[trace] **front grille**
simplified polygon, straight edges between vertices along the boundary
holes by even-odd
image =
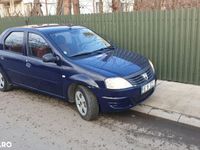
[[[153,79],[154,75],[152,68],[150,66],[148,67],[142,71],[142,72],[138,74],[128,78],[128,80],[132,85],[136,85],[137,86],[142,85],[146,83],[147,83]],[[148,77],[148,79],[146,79],[142,76],[145,72],[146,73]]]

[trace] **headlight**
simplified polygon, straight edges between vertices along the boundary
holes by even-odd
[[[155,69],[153,64],[149,59],[149,63],[153,71],[154,73],[155,71]]]
[[[126,80],[122,78],[118,77],[113,77],[115,78],[109,78],[105,80],[105,84],[108,89],[123,89],[132,87],[132,84],[130,83]]]

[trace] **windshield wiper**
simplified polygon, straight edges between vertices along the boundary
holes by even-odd
[[[115,49],[111,46],[103,48],[102,48],[94,51],[81,53],[70,56],[71,57],[76,57],[86,55],[93,54],[97,54],[102,53],[106,50],[110,50]]]
[[[111,50],[113,50],[115,48],[111,46],[103,48],[102,48],[95,51],[93,52],[96,53],[101,53],[105,51],[106,49],[106,51]]]
[[[71,56],[69,57],[74,57],[86,55],[92,54],[94,52],[87,52],[83,53],[79,53]]]

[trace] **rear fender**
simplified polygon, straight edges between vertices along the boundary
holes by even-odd
[[[8,82],[11,84],[12,82],[5,70],[1,64],[0,65],[0,70]]]

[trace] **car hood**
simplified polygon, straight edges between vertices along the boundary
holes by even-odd
[[[148,59],[134,52],[117,49],[104,53],[96,55],[84,57],[81,57],[77,58],[74,60],[78,65],[88,69],[96,71],[104,75],[119,76],[127,76],[135,73],[143,69],[149,65],[148,60]]]

